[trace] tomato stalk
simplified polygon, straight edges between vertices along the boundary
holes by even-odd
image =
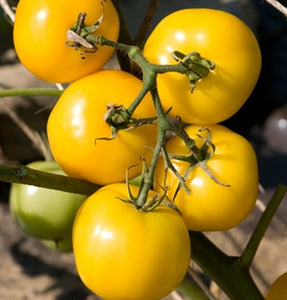
[[[245,248],[240,258],[243,264],[246,268],[250,267],[255,256],[256,252],[263,237],[281,202],[287,191],[287,186],[279,185],[276,190],[266,208],[262,215]]]
[[[125,44],[132,44],[133,42],[127,25],[120,2],[121,1],[116,0],[112,0],[112,2],[117,11],[119,17],[120,23],[119,41]],[[131,65],[125,52],[123,52],[116,50],[116,53],[119,64],[122,70],[129,72],[131,71]]]
[[[201,232],[190,232],[190,238],[192,247],[191,254],[192,260],[194,260],[208,276],[210,276],[231,299],[236,300],[263,300],[264,298],[250,275],[249,270],[242,265],[242,263],[238,257],[232,257],[227,255],[218,248]]]
[[[0,97],[4,97],[23,96],[59,96],[64,92],[58,89],[50,88],[36,88],[16,89],[12,88],[10,89],[6,89],[0,90]]]
[[[126,44],[130,44],[132,43],[132,39],[130,34],[128,28],[123,12],[120,2],[121,1],[116,0],[112,0],[112,2],[118,14],[120,22],[120,26],[119,41],[120,41]]]
[[[82,180],[61,175],[52,174],[47,172],[32,169],[25,166],[16,167],[14,166],[0,165],[0,180],[5,182],[14,183],[18,183],[32,185],[52,189],[74,193],[86,195],[90,195],[100,188],[100,186],[86,181]]]
[[[136,202],[137,206],[142,207],[147,201],[148,193],[152,186],[154,178],[154,174],[157,161],[161,152],[164,147],[166,138],[166,132],[169,128],[169,123],[163,110],[159,97],[158,93],[156,88],[152,88],[151,92],[157,113],[158,121],[158,131],[157,142],[149,168],[147,174],[143,179],[144,180],[143,184],[143,188],[142,188],[140,193],[137,198]]]
[[[153,182],[155,169],[158,158],[165,147],[166,133],[169,130],[173,131],[184,139],[187,145],[191,145],[195,152],[195,153],[199,153],[199,149],[195,145],[194,141],[188,137],[188,136],[185,132],[178,129],[167,117],[166,112],[164,112],[156,86],[156,77],[158,73],[157,67],[161,67],[162,66],[153,65],[148,62],[142,54],[139,48],[132,46],[128,46],[129,50],[128,53],[130,58],[131,58],[141,67],[143,74],[143,79],[144,85],[138,97],[132,103],[127,110],[131,116],[147,92],[150,91],[153,99],[157,114],[158,132],[157,144],[154,150],[154,154],[147,173],[143,178],[143,186],[135,202],[137,208],[142,208],[147,202],[148,191],[151,189]],[[185,183],[173,167],[173,171],[177,174],[182,185],[186,187]],[[158,201],[158,205],[163,202],[161,196]],[[163,72],[162,67],[159,71]],[[168,164],[172,167],[172,163]],[[123,45],[124,49],[127,46]]]
[[[184,178],[179,174],[170,161],[170,155],[167,153],[165,148],[166,132],[170,131],[179,136],[184,142],[186,146],[191,152],[190,156],[187,157],[191,164],[193,166],[207,159],[209,155],[207,152],[209,147],[206,147],[207,143],[199,149],[195,144],[194,140],[188,136],[181,126],[177,126],[167,118],[167,114],[163,109],[159,95],[156,86],[156,78],[159,73],[171,72],[175,72],[179,71],[186,74],[186,68],[190,68],[190,65],[185,65],[181,64],[175,65],[164,65],[164,66],[152,64],[146,60],[139,48],[131,46],[128,53],[130,58],[134,60],[140,67],[142,71],[144,85],[142,91],[143,96],[149,89],[151,93],[157,113],[158,125],[159,128],[158,133],[158,140],[157,145],[154,151],[154,155],[150,165],[149,171],[145,180],[146,183],[145,187],[141,192],[137,201],[138,206],[145,204],[144,203],[148,200],[146,199],[148,191],[152,186],[156,164],[160,153],[164,157],[167,168],[170,168],[176,175],[179,180],[180,186],[184,188],[188,194],[189,190],[185,183]],[[131,115],[142,100],[138,97],[127,110],[128,110]],[[214,179],[214,175],[210,177]]]
[[[150,27],[151,23],[158,8],[160,1],[161,0],[150,0],[144,17],[140,26],[140,28],[136,35],[135,39],[134,40],[134,44],[139,45],[141,46],[143,42],[144,41]]]
[[[246,246],[240,257],[232,257],[225,254],[210,241],[203,233],[197,232],[190,232],[190,236],[192,247],[192,258],[202,269],[202,270],[214,280],[231,299],[238,300],[263,300],[264,298],[258,289],[249,272],[251,264],[256,254],[259,245],[270,223],[287,191],[287,186],[279,185],[268,204]]]
[[[117,110],[109,111],[105,118],[110,125],[113,133],[112,138],[116,137],[116,131],[128,128],[134,112],[143,99],[147,92],[151,92],[157,114],[158,132],[158,138],[153,157],[147,173],[143,178],[143,186],[135,202],[136,207],[141,208],[147,203],[147,198],[148,192],[151,188],[154,180],[154,175],[156,164],[162,152],[168,168],[171,168],[178,178],[181,186],[188,192],[188,189],[183,179],[173,166],[165,149],[166,132],[170,131],[179,136],[191,152],[189,159],[192,165],[199,163],[207,158],[208,147],[203,147],[200,149],[196,146],[194,140],[188,136],[180,125],[180,128],[168,119],[167,114],[163,109],[156,85],[157,75],[169,72],[175,72],[187,75],[190,81],[192,93],[198,80],[207,76],[211,70],[215,67],[214,63],[201,57],[199,53],[195,52],[185,55],[179,51],[174,52],[174,58],[179,63],[171,65],[158,65],[150,63],[144,56],[139,47],[125,44],[113,41],[101,36],[94,35],[94,30],[93,26],[84,26],[85,13],[81,13],[76,24],[73,28],[69,29],[67,37],[71,36],[71,32],[73,32],[73,41],[78,50],[82,46],[96,49],[104,45],[112,47],[119,51],[126,53],[132,62],[138,65],[141,70],[143,79],[143,88],[135,100],[126,109],[121,107]],[[157,203],[159,204],[163,201],[161,196]],[[141,124],[146,124],[143,120]],[[75,34],[79,37],[74,37]]]
[[[209,292],[206,287],[202,288],[202,287],[198,285],[198,283],[193,280],[193,277],[188,274],[186,276],[176,290],[178,293],[184,296],[183,299],[205,300],[216,300]]]

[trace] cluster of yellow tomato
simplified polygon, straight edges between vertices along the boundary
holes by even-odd
[[[140,157],[144,157],[149,166],[157,142],[158,130],[156,124],[145,124],[129,130],[118,130],[116,138],[111,138],[111,127],[103,120],[107,110],[114,110],[120,105],[127,107],[136,99],[143,86],[142,81],[133,75],[121,70],[100,70],[113,54],[113,48],[105,46],[87,48],[80,54],[79,37],[67,43],[67,31],[75,25],[80,12],[86,12],[85,25],[100,24],[94,33],[116,42],[119,32],[119,21],[117,13],[111,1],[71,0],[68,5],[64,0],[52,1],[20,0],[16,12],[14,35],[15,48],[21,61],[30,71],[43,80],[51,82],[71,82],[57,102],[50,115],[47,126],[47,134],[53,157],[68,176],[86,180],[104,186],[82,203],[73,226],[73,248],[77,267],[80,277],[89,288],[105,299],[158,299],[168,294],[179,284],[185,275],[190,261],[190,246],[188,230],[208,231],[213,230],[226,230],[239,224],[251,211],[257,198],[258,178],[256,155],[247,140],[218,123],[230,117],[237,112],[247,99],[255,86],[261,67],[261,55],[256,39],[250,29],[238,18],[228,13],[210,9],[184,9],[169,15],[158,24],[146,41],[143,53],[149,62],[160,65],[177,64],[171,55],[175,50],[186,54],[194,51],[215,62],[216,67],[207,77],[197,82],[192,93],[188,76],[174,72],[158,74],[157,87],[163,108],[173,117],[179,116],[188,126],[184,129],[199,149],[211,138],[214,152],[208,160],[200,162],[187,174],[190,163],[184,160],[170,159],[175,168],[185,181],[191,193],[179,188],[178,179],[170,168],[166,173],[164,159],[158,158],[153,187],[149,194],[150,198],[162,192],[162,186],[168,186],[167,197],[173,201],[181,213],[170,207],[161,205],[149,212],[138,209],[131,203],[125,182],[127,169],[131,178],[140,174]],[[152,97],[148,92],[131,117],[138,119],[144,119],[157,116]],[[166,152],[180,156],[188,156],[190,152],[180,137],[175,136],[166,142]],[[130,185],[131,193],[136,196],[139,188]]]

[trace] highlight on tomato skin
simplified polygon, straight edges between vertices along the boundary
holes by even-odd
[[[196,86],[192,89],[187,75],[176,73],[159,74],[157,78],[157,88],[165,110],[172,108],[170,113],[173,117],[180,116],[185,123],[206,125],[219,123],[229,118],[238,111],[249,97],[257,82],[261,69],[261,52],[257,41],[251,29],[242,21],[234,15],[220,10],[203,8],[193,8],[175,11],[161,20],[148,37],[143,49],[143,53],[150,62],[162,65],[179,63],[173,59],[172,53],[177,50],[186,55],[194,51],[198,52],[202,57],[213,62],[216,66],[207,76],[196,82]]]
[[[77,271],[84,284],[95,293],[104,299],[123,299],[130,300],[159,299],[170,293],[180,284],[186,273],[189,265],[191,252],[189,234],[180,214],[172,208],[160,205],[152,211],[147,212],[137,209],[130,203],[123,201],[129,199],[126,183],[117,183],[103,187],[89,197],[81,207],[76,217],[73,228],[73,247]],[[137,195],[138,187],[130,186],[133,195]],[[156,193],[150,190],[149,197],[153,197]]]
[[[219,124],[216,124],[205,127],[209,130],[202,130],[202,126],[198,125],[189,125],[185,129],[188,135],[195,140],[196,145],[200,148],[204,144],[204,139],[208,138],[208,131],[211,136],[211,142],[215,148],[214,152],[209,159],[205,162],[198,163],[185,178],[185,182],[189,190],[189,194],[181,187],[178,191],[179,185],[179,180],[170,169],[166,173],[164,161],[161,157],[157,164],[154,180],[154,187],[155,191],[160,192],[165,185],[168,187],[167,196],[174,201],[181,213],[189,230],[198,231],[218,231],[227,230],[238,225],[250,214],[256,203],[258,192],[258,167],[256,154],[250,143],[242,136]],[[186,146],[182,140],[175,136],[168,141],[166,145],[167,152],[176,155],[189,155],[190,151]],[[171,159],[171,162],[182,177],[191,163],[186,161]]]
[[[53,83],[63,83],[70,82],[99,70],[104,66],[111,57],[114,52],[114,48],[106,46],[98,47],[98,50],[82,47],[78,50],[72,47],[67,38],[67,32],[77,22],[79,13],[86,12],[85,25],[94,25],[104,15],[103,20],[99,27],[92,35],[102,35],[111,40],[117,41],[119,34],[119,19],[118,14],[113,5],[111,0],[100,1],[88,0],[82,0],[80,1],[72,0],[68,3],[64,0],[53,1],[37,0],[20,0],[17,5],[13,30],[13,39],[16,52],[21,62],[28,70],[41,79]]]

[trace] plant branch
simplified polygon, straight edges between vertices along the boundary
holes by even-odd
[[[276,190],[267,206],[258,223],[245,249],[240,257],[232,257],[228,256],[224,253],[211,242],[207,238],[203,233],[197,232],[190,232],[190,236],[192,248],[192,258],[202,269],[208,275],[214,280],[231,299],[237,300],[246,300],[250,299],[255,300],[260,300],[264,299],[254,282],[249,272],[250,267],[259,245],[272,219],[287,191],[287,186],[279,185]],[[241,285],[237,285],[239,281]]]
[[[184,296],[184,298],[185,300],[187,296],[189,298],[187,299],[202,300],[211,300],[209,299],[216,300],[213,298],[211,298],[208,296],[206,294],[198,285],[197,283],[193,281],[193,280],[189,274],[188,273],[176,290],[180,294]]]
[[[119,18],[120,22],[120,26],[119,41],[125,44],[130,44],[132,43],[132,39],[129,32],[128,28],[123,12],[121,5],[119,0],[112,0],[112,2],[114,6],[117,11]]]
[[[100,188],[100,186],[89,182],[74,178],[62,175],[52,174],[50,173],[32,169],[25,166],[16,167],[14,166],[0,165],[0,181],[12,183],[18,183],[32,185],[52,189],[73,193],[88,195],[90,195]]]
[[[45,159],[46,160],[52,160],[52,155],[45,137],[32,129],[19,117],[17,113],[8,106],[4,105],[0,105],[1,107],[14,122],[24,133],[30,140],[36,149]]]
[[[202,291],[208,298],[210,300],[216,300],[215,296],[214,296],[210,290],[210,287],[207,286],[207,282],[206,284],[203,279],[193,268],[192,265],[194,263],[191,263],[188,271],[188,275],[198,286]]]
[[[240,258],[228,256],[218,248],[201,232],[190,232],[191,248],[191,257],[211,279],[212,278],[229,297],[234,300],[265,300],[255,283],[248,270],[242,264]]]
[[[4,12],[9,18],[12,24],[14,23],[15,19],[15,14],[13,10],[11,8],[7,1],[8,0],[0,0],[0,5],[2,8]]]
[[[120,24],[119,42],[129,45],[133,43],[132,39],[130,35],[126,21],[123,12],[122,8],[120,4],[119,0],[112,0],[113,4],[115,7],[119,16]],[[126,53],[117,49],[116,48],[116,53],[119,64],[122,70],[129,72],[130,72],[131,68],[131,63]]]
[[[287,191],[287,186],[279,185],[276,190],[268,204],[259,221],[249,240],[249,241],[242,254],[240,260],[241,258],[242,263],[246,268],[250,267],[255,256],[256,252],[263,237],[278,208],[285,195]]]
[[[162,119],[161,119],[160,115],[158,115],[159,127],[158,131],[157,142],[149,168],[148,172],[144,178],[143,187],[136,201],[136,203],[139,207],[143,207],[143,206],[147,201],[147,197],[149,190],[150,190],[153,183],[154,174],[157,161],[165,142],[165,134],[166,130],[161,126]],[[153,99],[156,104],[158,98],[153,95]]]
[[[128,108],[127,110],[130,116],[132,115],[138,106],[139,104],[143,99],[145,95],[149,92],[150,86],[148,84],[144,84],[143,87],[136,98]]]
[[[146,13],[140,26],[140,28],[136,35],[135,39],[134,40],[134,44],[139,46],[141,47],[147,34],[150,27],[151,23],[158,8],[160,1],[161,0],[150,0],[148,6]]]
[[[30,140],[38,152],[47,160],[52,160],[52,156],[50,152],[48,144],[45,137],[32,129],[21,119],[17,113],[4,103],[0,102],[1,107],[14,122],[24,133]],[[0,90],[0,97],[24,96],[32,96],[36,95],[47,96],[60,96],[62,92],[58,89],[29,88],[31,89],[10,89]]]
[[[285,16],[287,17],[287,7],[286,7],[278,1],[274,0],[264,0],[271,5]]]
[[[14,88],[10,89],[6,89],[0,90],[0,97],[4,97],[23,96],[60,96],[63,92],[62,90],[49,88],[33,88],[21,89]]]

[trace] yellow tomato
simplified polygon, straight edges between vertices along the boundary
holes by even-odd
[[[102,185],[115,182],[125,181],[126,172],[132,165],[139,165],[130,169],[130,176],[134,177],[141,172],[140,158],[144,157],[149,162],[153,154],[152,148],[155,146],[157,137],[157,126],[148,124],[129,130],[120,130],[115,138],[111,140],[95,140],[99,138],[108,138],[112,135],[110,126],[104,120],[104,116],[107,110],[107,105],[111,103],[128,107],[137,96],[143,85],[139,79],[128,73],[118,70],[103,70],[74,82],[65,90],[53,109],[48,119],[47,130],[49,142],[53,156],[66,174]],[[134,118],[146,118],[156,115],[151,96],[148,93],[133,115]]]
[[[287,272],[278,277],[270,287],[266,295],[265,300],[287,300]]]
[[[241,20],[229,13],[212,9],[185,9],[174,12],[163,19],[155,28],[147,40],[144,49],[144,54],[149,61],[156,64],[176,64],[170,53],[177,50],[185,54],[195,51],[199,52],[201,56],[214,62],[216,66],[214,71],[210,72],[208,76],[197,82],[195,89],[191,92],[188,76],[177,73],[158,74],[157,85],[165,111],[172,107],[170,114],[174,116],[180,116],[186,123],[209,124],[218,123],[230,117],[238,111],[250,95],[257,81],[261,67],[261,53],[256,39],[253,33]]]
[[[38,77],[46,81],[53,82],[69,82],[101,69],[103,65],[107,62],[114,52],[113,48],[105,46],[99,47],[96,52],[90,51],[91,49],[83,48],[76,51],[71,47],[67,46],[67,31],[76,23],[79,13],[85,12],[87,15],[85,22],[86,25],[94,25],[104,12],[104,18],[102,23],[98,29],[92,34],[97,35],[101,35],[112,40],[117,40],[119,32],[119,18],[111,0],[102,1],[98,0],[82,0],[80,1],[72,0],[68,2],[64,0],[36,0],[20,0],[16,10],[14,29],[13,35],[15,48],[18,56],[23,65]],[[85,50],[89,51],[84,54],[84,59],[81,58],[80,53]],[[103,3],[103,10],[101,3]]]
[[[77,214],[73,228],[73,246],[77,270],[80,277],[86,286],[102,298],[112,300],[156,300],[170,293],[181,281],[185,275],[190,261],[190,242],[187,229],[180,215],[174,210],[165,206],[159,206],[149,213],[136,209],[132,204],[122,201],[128,199],[126,184],[112,184],[102,188],[88,198]],[[138,187],[130,186],[135,196],[138,191]],[[148,196],[154,196],[152,190]]]
[[[181,212],[188,228],[188,229],[198,231],[208,231],[227,230],[237,225],[247,217],[253,208],[257,199],[258,183],[258,171],[256,155],[252,147],[247,140],[240,135],[220,125],[211,125],[207,127],[211,133],[213,143],[215,147],[215,151],[206,164],[209,170],[215,177],[218,183],[198,164],[190,173],[185,182],[190,191],[189,195],[182,187],[176,194],[179,182],[178,179],[169,168],[166,178],[165,173],[163,160],[159,161],[155,177],[155,189],[160,191],[161,189],[159,185],[163,186],[165,181],[169,189],[166,195],[172,200],[176,193],[174,202]],[[168,153],[182,155],[188,155],[189,151],[184,144],[183,141],[176,136],[169,140],[166,145]],[[190,125],[186,129],[187,134],[195,140],[197,146],[200,148],[204,141],[196,135],[199,134],[207,139],[207,131],[198,132],[201,126]],[[191,163],[173,159],[171,161],[177,170],[182,176]]]

